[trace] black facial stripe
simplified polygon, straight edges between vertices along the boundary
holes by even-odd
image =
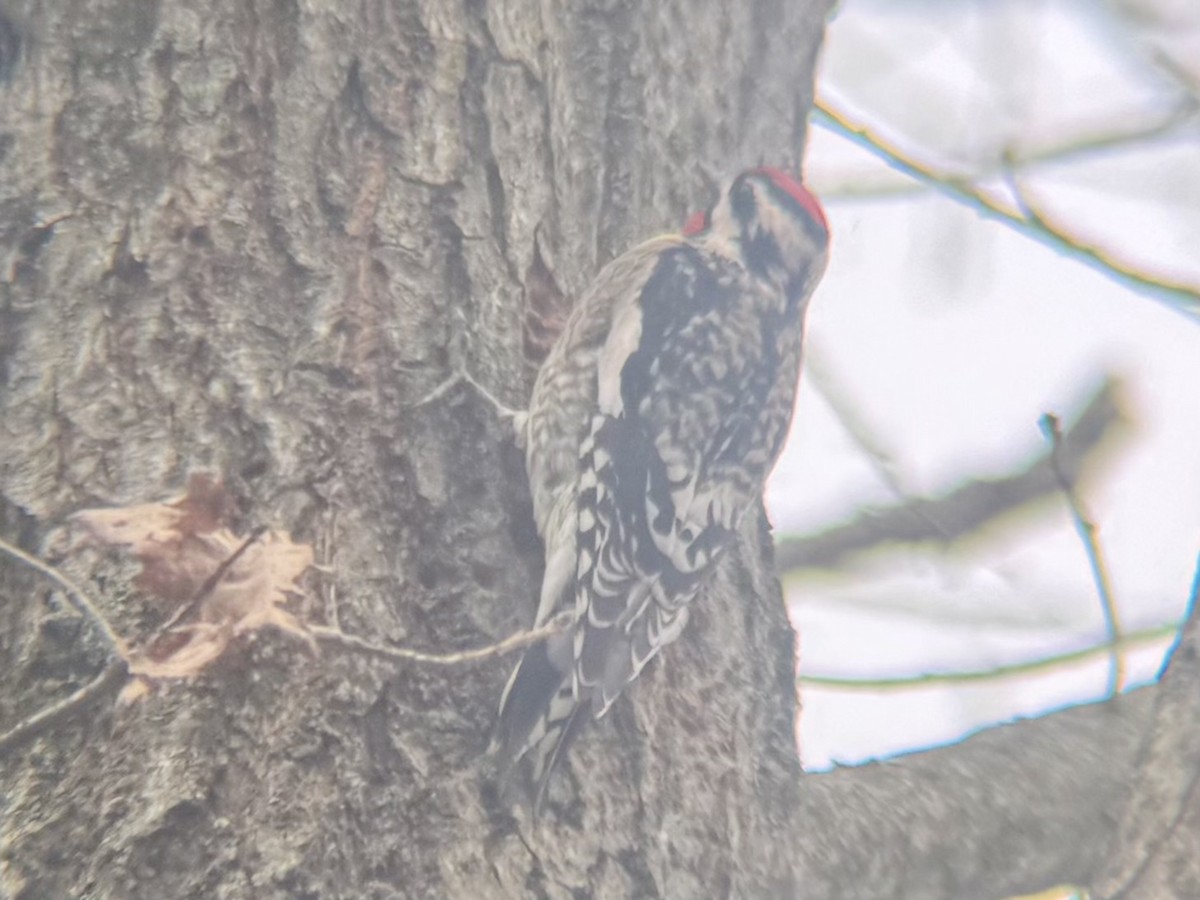
[[[730,189],[730,202],[732,212],[743,228],[756,218],[757,212],[757,204],[754,194],[754,190],[747,181],[747,176],[743,175],[736,179]]]
[[[807,284],[810,276],[810,266],[806,264],[802,267],[800,271],[792,275],[789,279],[785,289],[790,302],[794,303],[799,298],[803,296]]]
[[[778,244],[768,231],[757,230],[754,234],[743,240],[743,257],[748,269],[764,276],[773,268],[783,268],[783,262],[782,254]]]

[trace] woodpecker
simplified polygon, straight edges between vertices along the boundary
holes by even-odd
[[[525,652],[503,691],[493,746],[508,771],[527,758],[535,788],[534,811],[541,807],[550,775],[589,718],[600,718],[661,648],[681,635],[690,605],[732,542],[744,514],[758,501],[787,434],[799,376],[804,312],[827,263],[828,226],[820,205],[797,178],[775,168],[758,168],[736,176],[708,211],[691,216],[681,234],[661,236],[633,248],[604,267],[577,304],[536,377],[523,435],[535,520],[545,547],[545,572],[534,626],[569,611],[570,626]]]

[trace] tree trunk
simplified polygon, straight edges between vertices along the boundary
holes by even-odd
[[[461,373],[516,408],[523,404],[533,369],[524,326],[555,283],[572,297],[607,259],[707,202],[719,180],[752,163],[798,164],[826,0],[732,4],[407,2],[305,5],[287,0],[225,0],[198,10],[179,0],[26,0],[0,9],[0,533],[83,583],[119,636],[137,646],[166,620],[125,553],[80,549],[67,518],[82,508],[148,503],[176,494],[192,471],[219,473],[234,501],[234,530],[287,532],[318,550],[296,617],[377,643],[443,653],[490,643],[529,624],[541,568],[520,455],[494,406]],[[1196,703],[1200,682],[1195,624],[1161,688],[999,729],[954,746],[871,767],[801,778],[793,741],[793,647],[760,514],[701,599],[686,634],[575,747],[537,823],[498,786],[484,749],[510,659],[456,666],[406,663],[270,630],[242,638],[198,679],[170,681],[133,703],[113,699],[123,679],[97,629],[68,609],[69,591],[0,553],[0,897],[441,897],[997,897],[1062,881],[1090,883],[1110,897],[1198,896]],[[42,716],[101,672],[115,672],[51,720]]]
[[[1,26],[0,233],[7,256],[0,310],[0,492],[3,535],[52,560],[88,588],[117,633],[136,644],[164,618],[130,582],[135,570],[119,553],[65,552],[64,519],[81,508],[142,503],[170,496],[198,469],[220,474],[235,500],[239,531],[265,526],[314,545],[328,572],[311,575],[297,617],[381,642],[441,652],[488,643],[530,623],[540,565],[520,456],[491,405],[466,383],[421,400],[462,372],[514,407],[523,405],[533,369],[523,349],[527,272],[544,264],[570,297],[613,255],[707,203],[718,181],[750,163],[798,164],[827,0],[714,4],[378,2],[320,7],[279,0],[192,5],[176,0],[8,4]],[[202,675],[126,705],[107,697],[13,749],[3,760],[3,894],[14,896],[180,897],[793,896],[798,767],[793,741],[793,640],[769,565],[769,536],[755,516],[681,643],[616,710],[580,740],[538,823],[497,790],[483,750],[510,660],[450,668],[398,664],[326,645],[315,658],[302,642],[273,632],[243,641]],[[6,558],[0,567],[4,729],[60,699],[104,668],[104,649],[45,580]]]

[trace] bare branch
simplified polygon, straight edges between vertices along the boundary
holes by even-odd
[[[1188,69],[1174,60],[1166,53],[1159,51],[1150,53],[1150,58],[1154,65],[1171,79],[1177,87],[1181,89],[1192,102],[1200,103],[1200,80]]]
[[[955,745],[910,754],[878,764],[843,768],[800,780],[802,820],[823,823],[819,835],[796,844],[796,860],[803,873],[806,897],[845,897],[846,872],[864,873],[855,879],[855,896],[867,900],[901,897],[950,898],[1022,894],[1053,884],[1088,884],[1099,896],[1140,898],[1185,896],[1169,886],[1195,883],[1195,787],[1200,744],[1196,599],[1200,589],[1200,559],[1182,639],[1190,651],[1177,655],[1159,686],[1131,691],[1111,699],[985,730]],[[1153,855],[1156,872],[1146,862]]]
[[[56,703],[23,720],[0,737],[0,759],[45,731],[57,722],[81,711],[116,688],[124,679],[127,669],[125,661],[119,658],[111,661],[101,673],[88,684]]]
[[[55,569],[0,539],[0,550],[50,578],[65,589],[78,609],[91,619],[107,640],[113,657],[107,667],[91,682],[57,703],[22,721],[0,736],[0,756],[6,755],[48,729],[53,724],[78,712],[104,696],[122,680],[128,671],[123,644],[84,591]],[[475,649],[444,654],[437,654],[376,644],[333,628],[317,626],[308,630],[315,639],[389,659],[435,665],[451,665],[489,660],[528,647],[568,628],[573,620],[573,613],[567,612],[554,617],[542,626],[515,634],[496,643]],[[198,590],[192,600],[173,615],[147,644],[149,645],[187,615],[211,592],[241,555],[255,542],[265,529],[257,529],[220,565]]]
[[[1126,676],[1124,660],[1120,652],[1121,629],[1119,615],[1112,589],[1109,571],[1098,537],[1096,524],[1086,514],[1075,492],[1072,481],[1062,469],[1059,459],[1062,441],[1060,424],[1057,417],[1046,413],[1041,420],[1041,427],[1051,443],[1050,464],[1056,480],[1066,499],[1077,531],[1084,545],[1090,567],[1100,598],[1111,647],[1111,662],[1109,682],[1109,696],[1115,695],[1123,690]]]
[[[882,482],[897,500],[910,503],[913,499],[901,482],[893,454],[886,449],[883,441],[856,408],[855,404],[841,384],[830,365],[818,348],[814,348],[811,344],[806,350],[805,370],[811,384],[824,400],[850,438],[863,454]],[[929,519],[926,523],[944,538],[949,538],[935,520]]]
[[[65,590],[73,606],[83,615],[91,621],[100,634],[111,656],[124,659],[125,653],[124,644],[87,593],[70,579],[53,567],[28,554],[0,538],[0,551],[16,559],[54,581]]]
[[[957,744],[908,755],[876,764],[845,768],[800,779],[802,821],[821,823],[821,829],[796,845],[796,857],[804,877],[805,897],[845,897],[848,876],[861,900],[907,897],[935,898],[998,897],[1040,890],[1051,884],[1088,884],[1104,862],[1109,843],[1119,827],[1118,816],[1147,727],[1153,719],[1156,688],[1135,690],[1105,702],[1063,710],[1038,718],[987,729]]]
[[[864,512],[849,522],[810,536],[778,539],[775,559],[781,572],[790,572],[808,568],[831,567],[848,555],[888,543],[915,543],[927,541],[952,541],[968,535],[1003,513],[1057,491],[1060,487],[1051,464],[1051,452],[1046,452],[1020,471],[997,479],[970,481],[941,497],[930,499],[917,498],[887,509]],[[1058,462],[1063,472],[1075,478],[1087,459],[1122,419],[1116,403],[1119,382],[1110,376],[1094,391],[1072,427],[1064,435]]]
[[[1135,265],[1120,260],[1104,249],[1088,245],[1079,238],[1043,215],[1027,218],[1012,210],[968,180],[938,171],[908,156],[891,143],[845,115],[824,99],[818,99],[814,107],[814,120],[819,124],[847,138],[880,158],[893,168],[932,187],[938,191],[1015,230],[1087,265],[1120,284],[1163,303],[1193,321],[1200,321],[1200,288],[1142,271]]]
[[[906,499],[906,493],[897,474],[894,455],[884,446],[884,442],[859,412],[856,405],[838,378],[831,364],[818,346],[809,339],[805,349],[804,370],[808,382],[825,401],[846,433],[863,454],[880,479],[897,499]]]
[[[1071,665],[1119,650],[1130,650],[1160,642],[1178,634],[1182,623],[1177,622],[1122,635],[1115,643],[1108,641],[1073,651],[1020,663],[973,671],[925,674],[893,678],[851,678],[810,674],[800,675],[797,680],[800,685],[855,691],[883,692],[925,687],[942,684],[959,684],[994,681],[1007,677],[1033,674]]]
[[[452,665],[489,660],[536,644],[568,628],[575,617],[571,611],[557,615],[541,626],[514,634],[496,643],[469,650],[440,654],[375,644],[362,638],[344,633],[337,629],[319,626],[310,628],[310,633],[318,640],[384,658],[406,662],[440,665]]]
[[[975,183],[1002,174],[1007,167],[1024,169],[1048,163],[1059,163],[1087,155],[1123,148],[1164,137],[1184,127],[1196,124],[1200,100],[1187,96],[1171,111],[1155,122],[1130,129],[1123,123],[1094,127],[1087,132],[1065,141],[1030,149],[1009,148],[999,159],[974,169],[969,179]],[[868,180],[858,173],[851,172],[822,179],[819,188],[822,199],[869,199],[921,193],[932,188],[928,181],[880,177]]]

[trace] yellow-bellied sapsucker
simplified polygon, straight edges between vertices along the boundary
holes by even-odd
[[[551,771],[588,718],[601,716],[655,654],[681,634],[690,604],[731,542],[746,511],[758,500],[788,431],[798,379],[805,307],[825,268],[828,230],[820,205],[798,180],[783,172],[763,167],[735,177],[711,209],[690,219],[682,234],[659,237],[632,249],[605,267],[577,304],[538,375],[523,428],[535,519],[545,545],[545,573],[535,625],[567,609],[575,612],[572,626],[524,653],[502,695],[495,743],[508,766],[528,755],[540,806]]]

